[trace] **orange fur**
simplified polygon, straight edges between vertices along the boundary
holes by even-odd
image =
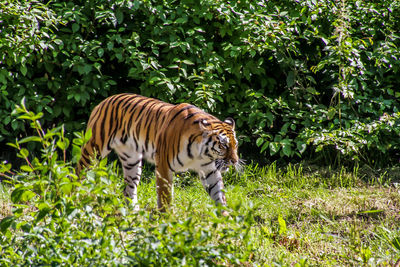
[[[87,129],[91,129],[92,137],[82,148],[82,155],[77,167],[78,174],[85,167],[89,166],[91,158],[95,156],[105,157],[112,149],[116,151],[123,165],[125,180],[130,189],[126,189],[126,196],[135,197],[137,185],[139,181],[141,172],[141,161],[145,159],[156,164],[156,179],[159,210],[165,210],[172,198],[172,172],[181,171],[188,169],[193,169],[201,173],[202,166],[217,165],[213,160],[222,160],[224,167],[237,164],[238,160],[237,151],[237,143],[233,127],[234,123],[232,119],[222,122],[215,117],[190,104],[185,104],[174,105],[155,99],[133,94],[118,94],[105,99],[93,109],[89,119]],[[226,136],[230,143],[223,146],[218,141]],[[215,176],[210,170],[209,176]],[[222,149],[225,153],[222,158]],[[214,194],[219,196],[219,191]],[[219,151],[218,157],[215,151]],[[215,166],[215,172],[219,171]],[[222,204],[224,201],[220,195]],[[219,179],[217,174],[215,180]],[[218,188],[222,187],[218,183]]]

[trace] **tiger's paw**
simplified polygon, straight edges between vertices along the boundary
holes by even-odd
[[[230,215],[230,213],[228,211],[224,210],[220,213],[225,217],[231,216]]]
[[[129,205],[129,209],[130,208],[135,212],[141,211],[140,210],[140,206],[136,203],[138,202],[134,202],[132,199],[126,198],[126,203],[128,207]]]
[[[137,204],[132,204],[132,208],[134,212],[139,212],[140,210],[140,206]]]

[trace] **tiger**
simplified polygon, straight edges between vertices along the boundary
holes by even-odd
[[[88,121],[87,128],[92,134],[87,143],[82,146],[80,159],[77,165],[77,173],[90,166],[91,160],[96,157],[104,158],[114,149],[122,166],[125,185],[123,193],[127,200],[132,203],[135,210],[139,210],[137,194],[137,190],[141,177],[143,162],[145,160],[155,165],[157,201],[158,211],[165,212],[170,205],[173,195],[173,173],[177,173],[192,170],[198,174],[204,188],[216,205],[227,206],[222,175],[230,166],[240,168],[241,161],[238,156],[238,143],[235,132],[235,121],[229,117],[222,121],[191,104],[183,103],[175,105],[136,94],[124,93],[111,96],[105,99],[93,109]],[[225,214],[229,213],[224,209]]]

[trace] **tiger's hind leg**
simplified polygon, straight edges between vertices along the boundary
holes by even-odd
[[[157,199],[158,207],[159,211],[164,212],[169,208],[172,199],[173,193],[172,173],[171,170],[166,167],[165,164],[160,163],[156,165],[156,181]]]
[[[118,155],[123,168],[124,180],[125,184],[124,195],[125,195],[127,204],[132,204],[132,205],[136,211],[139,210],[137,194],[137,188],[139,184],[142,171],[142,155],[138,153],[132,153],[122,149],[115,149]]]

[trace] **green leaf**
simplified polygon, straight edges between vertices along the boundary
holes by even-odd
[[[188,17],[181,17],[183,18],[179,18],[174,22],[178,24],[182,24],[186,23],[188,19],[186,18]]]
[[[80,94],[74,94],[73,96],[76,101],[79,102],[80,102],[81,97]]]
[[[260,152],[262,153],[263,152],[268,148],[269,144],[269,143],[270,142],[266,141],[261,148]]]
[[[15,216],[6,216],[8,217],[4,217],[0,222],[0,231],[4,233],[5,233],[5,232],[15,220],[16,219]]]
[[[79,146],[75,145],[72,146],[72,151],[73,163],[77,163],[79,160],[81,156],[81,148]]]
[[[122,13],[121,9],[117,9],[115,14],[118,24],[121,24],[123,22],[124,16],[123,11]]]
[[[69,179],[64,177],[62,182],[60,184],[60,191],[64,194],[70,194],[73,188],[73,184]]]
[[[264,142],[264,139],[261,137],[260,137],[256,140],[256,144],[259,148]]]
[[[85,133],[84,138],[84,143],[87,143],[90,139],[92,135],[92,131],[89,127]]]
[[[307,147],[306,143],[303,142],[303,141],[299,141],[296,143],[297,149],[301,154],[305,151]]]
[[[269,145],[270,151],[270,155],[272,156],[276,154],[279,150],[280,148],[280,144],[276,142],[270,142]]]
[[[174,64],[167,66],[167,68],[176,69],[180,68],[179,67],[178,65]]]
[[[52,139],[53,137],[58,135],[59,134],[54,131],[48,131],[44,136],[43,138],[46,140]]]
[[[187,59],[186,59],[182,61],[184,64],[189,65],[193,65],[196,64],[191,61]]]
[[[1,71],[0,72],[0,82],[6,85],[7,83],[7,78],[6,74]]]
[[[108,160],[107,158],[102,158],[104,159],[101,159],[99,163],[99,167],[104,168],[106,167]]]
[[[22,158],[27,158],[29,155],[29,151],[25,148],[23,148],[19,151],[18,156]]]
[[[3,174],[11,170],[12,167],[11,163],[2,162],[4,163],[0,163],[0,173],[4,173]]]
[[[290,144],[283,144],[282,146],[282,150],[285,156],[290,157],[292,155],[292,151],[291,146]]]
[[[85,64],[83,67],[83,73],[86,74],[90,73],[92,69],[92,65],[88,64]]]
[[[79,24],[75,23],[73,24],[72,25],[72,32],[74,33],[78,32],[79,28],[80,28]]]
[[[33,170],[30,166],[26,165],[23,165],[19,168],[23,171],[28,172],[32,172]]]
[[[293,71],[289,71],[288,75],[287,76],[286,82],[288,87],[292,87],[295,83],[295,76]]]
[[[104,53],[104,49],[103,48],[99,48],[97,51],[97,53],[99,57],[103,57]]]
[[[24,77],[25,75],[26,77],[27,71],[27,67],[24,65],[23,64],[20,68],[20,70]]]
[[[69,140],[67,139],[63,140],[58,140],[57,143],[56,143],[59,148],[64,151],[65,150],[66,150],[69,145]]]
[[[35,193],[24,187],[17,187],[11,194],[11,199],[13,203],[17,203],[24,202],[28,201],[35,196]]]
[[[49,207],[44,207],[43,209],[43,206],[37,214],[36,219],[35,221],[38,222],[42,220],[52,209]]]
[[[34,114],[33,112],[30,112],[26,113],[22,115],[18,116],[18,119],[25,120],[29,120],[33,121],[38,120],[43,117],[43,113],[41,112],[37,113],[39,114]]]
[[[23,110],[21,111],[27,111],[25,103],[26,103],[26,97],[25,96],[21,99],[20,104]]]
[[[282,127],[280,131],[281,135],[286,135],[288,131],[288,129],[291,124],[292,123],[286,122]]]
[[[108,83],[111,85],[117,85],[117,83],[113,80],[108,80]]]
[[[20,140],[19,141],[20,144],[31,142],[40,142],[42,141],[40,137],[36,136],[29,136],[31,137],[27,137]]]
[[[7,145],[17,149],[19,149],[19,144],[17,140],[16,143],[10,143],[12,142],[8,143],[7,144]]]

